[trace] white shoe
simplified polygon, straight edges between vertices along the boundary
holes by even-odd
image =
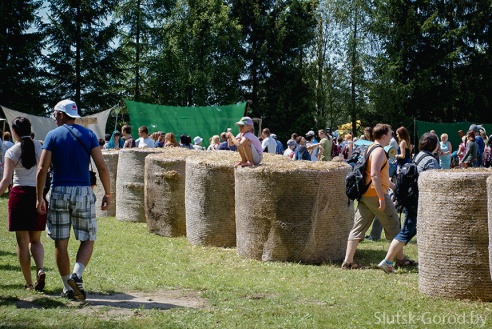
[[[378,264],[378,268],[379,268],[385,272],[385,273],[390,274],[394,274],[393,268],[394,267],[387,264],[385,259],[384,259]]]

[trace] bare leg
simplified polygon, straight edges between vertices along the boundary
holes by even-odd
[[[43,268],[44,258],[44,249],[43,245],[40,240],[42,231],[30,231],[29,233],[31,245],[31,248],[30,246],[32,256],[36,265],[36,269],[38,272],[38,270]]]
[[[247,161],[247,159],[245,151],[245,147],[242,145],[241,145],[237,147],[237,149],[241,157],[241,163],[246,163]]]
[[[17,247],[17,251],[18,257],[22,272],[26,282],[26,285],[32,285],[32,278],[30,265],[29,236],[29,231],[16,231]]]
[[[94,241],[81,241],[80,244],[77,254],[76,259],[76,261],[81,263],[85,266],[87,266],[91,258],[93,251],[94,245]]]
[[[388,250],[385,260],[390,261],[388,262],[393,262],[394,258],[397,257],[397,259],[402,259],[405,257],[403,251],[404,243],[395,239],[393,239]]]
[[[247,162],[254,164],[253,161],[253,157],[251,147],[252,147],[250,141],[248,140],[245,145],[244,150]]]
[[[66,240],[55,240],[55,257],[59,272],[62,277],[70,274],[70,262],[68,252],[68,239],[64,239]]]
[[[358,239],[354,240],[349,240],[347,243],[347,245],[346,254],[344,262],[349,264],[353,262],[355,253],[360,240]]]

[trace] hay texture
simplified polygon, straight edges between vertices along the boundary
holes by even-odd
[[[116,200],[116,220],[135,222],[145,222],[144,189],[145,156],[151,154],[163,152],[162,148],[155,149],[151,148],[131,148],[129,149],[123,149],[119,151],[119,155],[117,171],[116,187],[117,191]]]
[[[489,243],[489,264],[491,276],[492,279],[492,176],[488,177],[486,182],[487,186],[487,197],[488,221]]]
[[[112,217],[116,215],[116,197],[117,191],[116,186],[117,170],[119,154],[118,150],[102,150],[103,157],[107,165],[109,171],[110,181],[110,188],[112,196],[110,205],[108,210],[101,210],[101,202],[104,195],[105,191],[99,176],[98,170],[93,161],[92,162],[92,166],[97,175],[97,183],[93,190],[95,195],[97,199],[96,204],[96,217]]]
[[[469,169],[467,170],[435,170],[422,173],[419,177],[419,197],[417,231],[419,267],[419,288],[421,292],[428,295],[460,299],[467,299],[487,301],[492,301],[492,284],[489,266],[489,241],[487,211],[487,199],[485,195],[487,188],[486,179],[491,175],[491,171],[484,169]]]
[[[352,168],[343,162],[325,162],[293,161],[283,156],[272,158],[265,158],[263,164],[254,168],[238,168],[235,172],[235,181],[237,244],[237,251],[240,256],[266,261],[289,261],[318,264],[326,262],[344,260],[348,235],[353,225],[353,205],[347,207],[347,198],[345,194],[345,176]]]
[[[145,188],[144,192],[145,204],[145,216],[149,232],[166,237],[171,237],[186,236],[185,191],[186,158],[198,151],[194,151],[183,148],[165,148],[165,152],[161,153],[148,155],[145,159]]]
[[[226,151],[214,151],[212,152],[197,152],[196,156],[187,158],[186,163],[185,194],[186,232],[188,241],[194,245],[225,247],[234,247],[236,243],[236,230],[234,212],[234,161],[238,161],[239,155],[234,152]]]

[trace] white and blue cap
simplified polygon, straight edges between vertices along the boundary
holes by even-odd
[[[71,100],[66,99],[59,102],[55,105],[54,110],[60,112],[64,112],[68,116],[72,118],[78,118],[82,117],[78,114],[78,108],[75,102]]]

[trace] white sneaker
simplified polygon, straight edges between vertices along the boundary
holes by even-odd
[[[394,267],[387,264],[385,259],[384,259],[378,264],[378,268],[379,268],[385,272],[385,273],[390,274],[394,274],[393,268]]]

